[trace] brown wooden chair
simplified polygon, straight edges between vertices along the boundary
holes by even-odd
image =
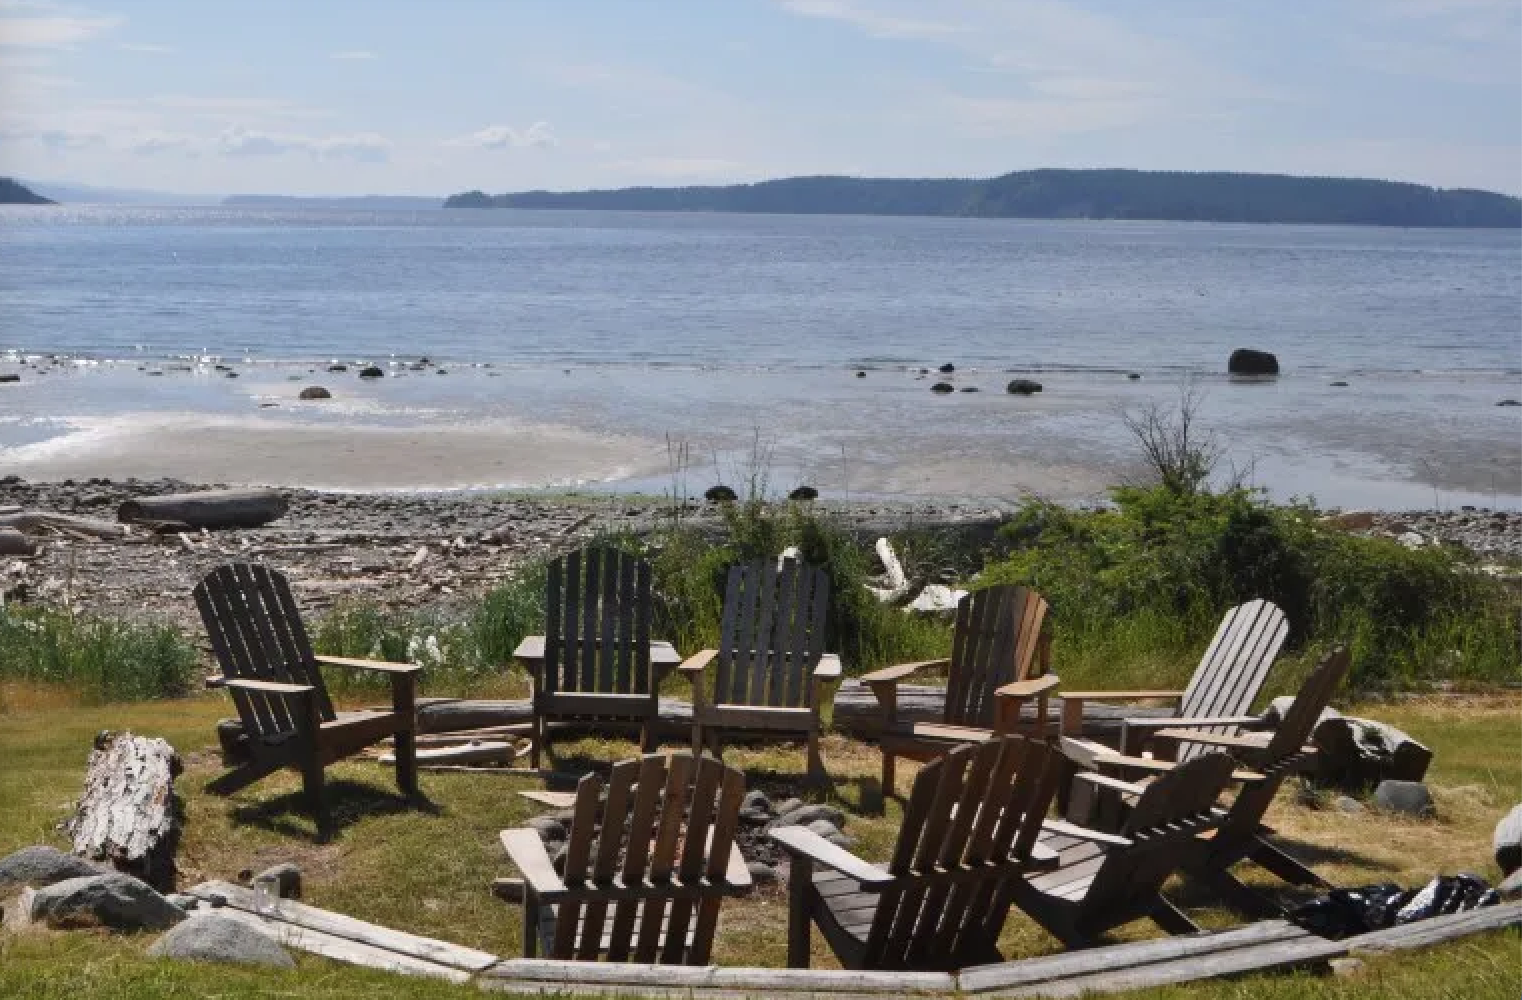
[[[1273,732],[1228,735],[1185,727],[1156,731],[1157,757],[1139,758],[1114,754],[1095,744],[1065,740],[1069,755],[1103,774],[1153,775],[1174,769],[1172,748],[1187,743],[1225,751],[1248,771],[1234,774],[1241,787],[1230,804],[1218,810],[1220,823],[1201,850],[1187,855],[1183,871],[1213,888],[1231,905],[1254,916],[1276,914],[1280,909],[1241,882],[1230,870],[1239,861],[1252,860],[1288,883],[1330,889],[1330,884],[1267,838],[1273,831],[1262,823],[1267,810],[1287,777],[1314,769],[1318,749],[1309,742],[1322,713],[1350,666],[1348,650],[1338,646],[1324,657],[1306,678],[1288,711]],[[1136,801],[1144,786],[1109,784],[1111,809]]]
[[[1146,787],[1136,802],[1118,834],[1104,833],[1060,821],[1048,821],[1037,845],[1058,853],[1058,866],[1013,883],[1013,903],[1070,947],[1085,947],[1106,930],[1148,917],[1169,933],[1191,933],[1200,929],[1160,895],[1161,886],[1174,871],[1205,851],[1199,835],[1221,823],[1214,804],[1231,777],[1234,763],[1228,755],[1207,754],[1178,765]],[[1079,780],[1101,782],[1114,781],[1096,773],[1083,773]]]
[[[415,685],[420,666],[314,654],[285,576],[265,566],[235,562],[212,570],[193,591],[222,675],[211,682],[228,690],[238,710],[247,759],[206,786],[214,794],[229,795],[287,766],[302,773],[305,794],[322,830],[329,825],[323,795],[324,767],[388,737],[394,737],[397,786],[409,796],[417,793],[415,753]],[[318,665],[323,664],[385,672],[391,680],[392,710],[336,713]]]
[[[1039,594],[1022,586],[1002,585],[977,590],[958,601],[954,626],[952,655],[948,658],[891,666],[864,675],[861,680],[870,687],[881,708],[882,794],[894,795],[896,756],[929,761],[955,746],[989,740],[997,734],[1016,732],[1045,737],[1048,693],[1060,683],[1058,677],[1049,673],[1050,637],[1042,628],[1049,606]],[[897,684],[923,669],[947,667],[948,679],[942,720],[938,723],[912,723],[897,719]],[[1033,697],[1037,703],[1030,727],[1020,724],[1021,706]]]
[[[546,599],[546,634],[526,637],[515,650],[514,658],[528,669],[533,683],[533,736],[530,765],[538,769],[553,722],[602,720],[639,723],[641,750],[653,750],[659,704],[658,693],[661,681],[681,660],[670,643],[650,640],[651,596],[651,568],[648,562],[614,548],[590,547],[549,563]]]
[[[841,677],[839,656],[823,652],[830,591],[829,577],[823,569],[790,560],[762,560],[729,567],[719,647],[698,652],[678,668],[691,680],[693,693],[692,750],[699,755],[707,739],[717,757],[722,755],[723,737],[730,733],[755,733],[802,737],[807,743],[809,777],[818,784],[828,780],[819,751],[820,713],[825,684]],[[704,680],[713,663],[711,692]]]
[[[1153,731],[1175,725],[1184,717],[1209,726],[1216,732],[1229,734],[1241,726],[1259,723],[1258,717],[1247,714],[1262,687],[1268,671],[1288,635],[1288,623],[1283,611],[1269,601],[1257,599],[1228,610],[1185,690],[1069,691],[1062,692],[1062,734],[1081,738],[1084,704],[1095,701],[1118,701],[1167,700],[1176,703],[1174,718],[1133,718],[1124,720],[1120,745],[1121,753],[1135,755]],[[1202,752],[1197,746],[1185,753]]]
[[[886,866],[871,865],[802,826],[774,828],[770,833],[791,855],[788,966],[800,969],[809,965],[811,923],[817,923],[842,965],[852,969],[950,969],[998,959],[997,945],[1014,889],[1028,869],[1055,862],[1055,855],[1037,845],[1043,820],[1064,769],[1059,753],[1047,743],[1012,735],[956,748],[922,768],[916,777],[893,854]]]
[[[653,754],[615,764],[607,782],[593,773],[580,778],[561,874],[555,868],[537,831],[525,828],[501,831],[501,843],[523,876],[523,956],[533,958],[541,950],[551,959],[698,965],[708,964],[722,897],[746,892],[752,884],[744,859],[732,842],[746,783],[740,771],[713,758],[677,753],[669,757]]]

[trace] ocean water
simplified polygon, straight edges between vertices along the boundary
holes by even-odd
[[[883,492],[997,494],[1028,489],[1010,467],[1040,463],[1060,474],[1037,481],[1064,498],[1091,495],[1128,460],[1120,410],[1174,399],[1183,378],[1203,387],[1206,412],[1235,457],[1254,464],[1272,492],[1392,506],[1469,501],[1510,505],[1522,497],[1522,421],[1498,400],[1522,395],[1522,235],[1517,232],[1235,225],[508,211],[341,212],[67,207],[0,211],[0,369],[27,371],[27,390],[0,395],[0,466],[9,457],[36,472],[46,445],[62,453],[100,438],[103,427],[215,418],[294,426],[555,426],[646,441],[630,458],[582,477],[648,483],[662,462],[649,443],[687,439],[716,466],[760,442],[787,475],[850,485]],[[333,407],[291,407],[291,384],[321,374],[329,361],[375,361],[408,378],[345,388]],[[1228,353],[1243,345],[1276,352],[1285,374],[1271,385],[1241,386],[1222,377]],[[953,382],[982,392],[934,399],[920,369],[955,363]],[[1010,372],[1037,373],[1048,390],[1032,400],[1003,395]],[[436,470],[396,486],[502,485]],[[231,363],[242,377],[230,382],[211,362]],[[419,372],[405,364],[423,354],[435,364]]]

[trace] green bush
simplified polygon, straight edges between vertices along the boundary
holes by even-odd
[[[990,566],[981,583],[1016,582],[1036,587],[1049,600],[1061,652],[1059,667],[1066,679],[1129,659],[1176,660],[1198,651],[1228,607],[1257,596],[1283,607],[1291,623],[1290,648],[1348,642],[1354,655],[1352,683],[1363,688],[1443,678],[1496,681],[1515,680],[1519,674],[1517,601],[1500,584],[1472,570],[1457,554],[1435,547],[1411,550],[1389,540],[1355,536],[1318,526],[1309,507],[1271,506],[1251,490],[1181,493],[1161,488],[1116,490],[1113,508],[1082,512],[1044,503],[1029,504],[1003,529],[1008,552]]]
[[[121,619],[72,615],[60,610],[26,609],[0,609],[0,678],[55,683],[77,687],[104,702],[173,697],[188,693],[196,676],[199,654],[179,630],[165,624],[132,622]]]

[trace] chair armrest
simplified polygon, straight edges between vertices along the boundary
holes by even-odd
[[[1125,781],[1094,772],[1080,772],[1074,778],[1093,785],[1131,795],[1140,796],[1146,792],[1145,786]]]
[[[677,669],[684,673],[695,675],[705,669],[718,654],[718,649],[704,649],[680,663]],[[696,675],[689,679],[696,680]]]
[[[863,889],[893,882],[894,876],[859,859],[849,852],[833,844],[806,828],[798,826],[788,826],[769,830],[769,836],[780,844],[790,853],[803,855],[816,862],[831,868],[856,880]]]
[[[841,660],[837,654],[823,654],[814,669],[813,676],[815,680],[829,680],[839,678],[842,672]]]
[[[355,668],[395,674],[418,673],[424,668],[419,664],[386,662],[359,658],[352,658],[321,655],[315,655],[314,658],[319,664]]]
[[[951,662],[949,658],[941,658],[932,660],[913,662],[881,668],[860,677],[861,682],[870,685],[881,683],[896,682],[908,677],[923,669],[947,665]]]
[[[1152,734],[1161,738],[1202,744],[1227,749],[1258,751],[1265,750],[1271,737],[1266,733],[1254,737],[1198,732],[1185,728],[1165,727]]]
[[[737,845],[731,844],[730,851],[726,867],[725,879],[729,886],[739,889],[749,889],[753,883],[746,860]]]
[[[1177,690],[1134,690],[1130,691],[1065,691],[1062,696],[1066,700],[1091,701],[1177,700],[1181,700],[1185,692]]]
[[[203,682],[205,689],[216,689],[224,687],[226,683],[226,677],[221,674],[213,674],[205,677]]]
[[[1098,831],[1059,820],[1048,819],[1041,822],[1043,831],[1054,834],[1074,837],[1096,843],[1117,847],[1132,847],[1132,841],[1128,838]]]
[[[524,638],[515,649],[513,655],[514,659],[519,661],[532,668],[536,667],[543,660],[545,653],[546,637],[542,635],[532,635]]]
[[[1113,767],[1118,769],[1140,771],[1156,774],[1168,773],[1180,766],[1178,762],[1116,754],[1100,756],[1095,761],[1095,766],[1101,768]],[[1266,776],[1254,771],[1238,769],[1232,772],[1231,780],[1241,784],[1253,784],[1266,780]]]
[[[1129,728],[1158,730],[1174,728],[1233,726],[1241,728],[1264,728],[1261,716],[1245,715],[1241,716],[1163,718],[1125,718],[1122,724]]]
[[[233,689],[287,695],[299,695],[310,694],[316,691],[315,686],[252,679],[232,678],[224,681],[224,686]]]
[[[1041,677],[1008,683],[995,690],[995,696],[1022,699],[1036,696],[1057,687],[1060,683],[1060,678],[1054,674],[1047,674]]]
[[[567,888],[558,874],[537,832],[526,827],[500,831],[500,840],[512,863],[516,865],[523,876],[526,889],[543,899],[552,901],[557,896],[566,892]]]

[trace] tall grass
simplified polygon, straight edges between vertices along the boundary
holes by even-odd
[[[189,691],[196,674],[200,655],[181,632],[170,625],[92,616],[76,616],[60,610],[0,608],[0,678],[69,685],[100,701],[122,701],[180,696]]]

